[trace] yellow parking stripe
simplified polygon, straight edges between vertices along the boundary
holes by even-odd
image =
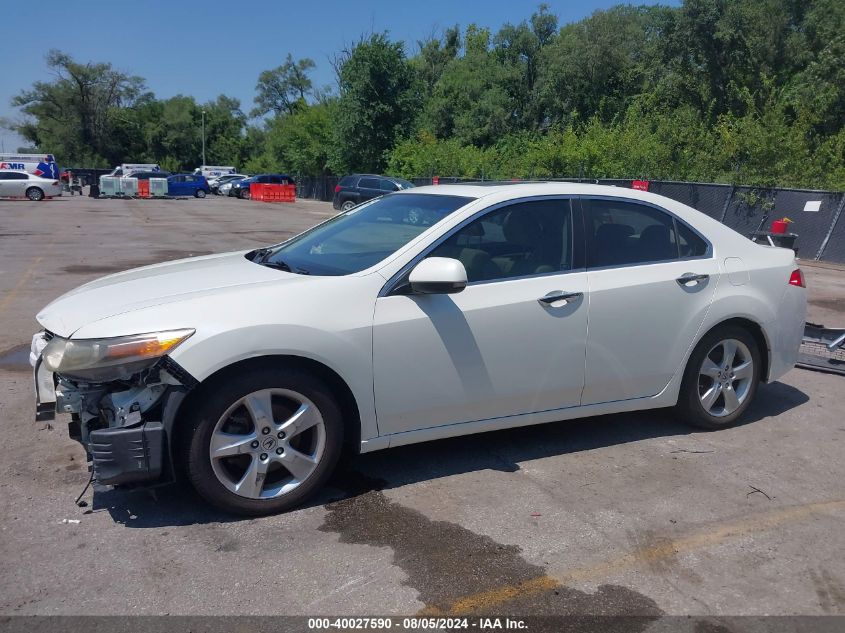
[[[833,500],[783,508],[770,512],[751,516],[747,518],[703,531],[662,544],[636,550],[591,566],[575,569],[556,579],[546,575],[513,585],[508,585],[462,597],[453,602],[445,612],[435,607],[425,607],[420,615],[464,615],[494,609],[514,600],[545,592],[575,582],[601,579],[642,565],[708,546],[716,545],[726,540],[751,533],[771,529],[788,522],[802,519],[811,515],[845,509],[845,500]]]

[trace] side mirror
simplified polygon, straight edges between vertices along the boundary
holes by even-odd
[[[412,289],[415,293],[426,294],[450,294],[460,292],[467,286],[467,275],[464,265],[457,259],[438,257],[429,257],[419,262],[410,273],[409,280]]]

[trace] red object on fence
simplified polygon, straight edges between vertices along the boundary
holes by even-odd
[[[278,184],[250,183],[250,199],[254,201],[267,202],[294,202],[296,195],[296,186],[292,184],[284,185]]]
[[[138,197],[145,198],[150,198],[150,185],[149,180],[138,180],[138,187],[137,191]]]
[[[439,185],[439,176],[434,176],[432,180],[432,184],[435,185]]]
[[[631,185],[632,189],[644,191],[649,191],[649,181],[643,180],[633,180]]]
[[[789,221],[785,218],[773,221],[771,225],[771,232],[774,234],[785,234],[787,231]]]

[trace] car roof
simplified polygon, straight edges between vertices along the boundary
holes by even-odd
[[[516,182],[497,182],[446,184],[417,187],[392,193],[389,195],[416,195],[425,194],[462,196],[475,199],[487,205],[528,197],[548,195],[558,195],[610,197],[644,202],[672,212],[698,229],[721,235],[727,234],[740,235],[718,221],[691,207],[673,199],[653,193],[624,187],[583,183],[552,181]]]

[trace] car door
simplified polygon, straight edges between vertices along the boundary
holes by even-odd
[[[386,192],[381,190],[379,182],[380,179],[373,177],[363,177],[358,181],[357,189],[360,196],[359,203],[382,195]]]
[[[5,193],[2,195],[9,196],[20,197],[25,196],[27,188],[35,183],[30,182],[29,178],[29,174],[22,172],[7,172],[8,176],[5,185]]]
[[[712,302],[719,275],[719,269],[710,244],[690,227],[665,210],[642,202],[611,197],[591,197],[581,199],[584,212],[589,294],[589,334],[587,342],[585,386],[582,401],[583,405],[653,396],[666,387],[675,372],[679,371]]]
[[[185,187],[186,195],[194,196],[196,192],[200,187],[200,182],[201,176],[193,175],[185,175]]]
[[[184,176],[179,175],[175,175],[168,178],[168,191],[169,195],[174,196],[182,196],[186,195],[185,192]]]
[[[4,171],[0,171],[0,197],[4,197],[13,195],[10,192],[12,188],[11,185],[11,180],[10,176],[12,172]]]
[[[578,406],[582,390],[587,327],[586,273],[583,268],[579,223],[574,221],[570,199],[554,198],[519,202],[494,208],[450,234],[425,255],[460,259],[467,271],[468,286],[456,294],[414,295],[402,278],[387,286],[376,303],[374,318],[374,391],[380,433],[390,434],[438,426]]]

